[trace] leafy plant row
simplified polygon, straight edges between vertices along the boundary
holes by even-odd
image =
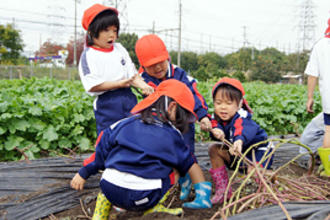
[[[85,93],[80,81],[73,81],[57,80],[45,78],[41,79],[32,78],[20,80],[0,80],[0,161],[18,160],[25,157],[32,159],[42,156],[65,154],[76,152],[86,152],[92,150],[96,135],[95,120],[92,106],[93,98]],[[253,118],[270,135],[300,133],[314,115],[307,114],[305,108],[307,87],[300,85],[271,85],[259,82],[244,83],[246,93],[245,97],[254,111]],[[213,107],[211,91],[214,82],[200,82],[197,86],[209,105],[210,113],[214,112]],[[196,130],[196,141],[205,141],[210,137],[206,132],[202,132],[197,123]],[[321,111],[319,93],[316,92],[315,112]]]
[[[44,78],[40,79],[32,78],[33,79],[13,80],[0,80],[0,86],[1,90],[0,95],[0,160],[3,161],[20,159],[24,156],[31,159],[45,155],[60,153],[65,154],[79,145],[79,151],[85,151],[91,148],[91,140],[95,140],[96,136],[96,130],[94,116],[92,108],[92,98],[85,93],[81,85],[81,81],[63,81]]]

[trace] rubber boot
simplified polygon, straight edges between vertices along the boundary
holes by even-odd
[[[201,182],[199,183],[194,184],[194,187],[196,196],[194,201],[187,203],[185,203],[184,202],[183,207],[194,209],[212,208],[212,204],[210,200],[210,197],[212,189],[212,184],[209,182]]]
[[[92,219],[93,220],[108,220],[111,207],[111,203],[109,201],[102,192],[98,192],[100,193],[98,194],[95,208],[94,213]]]
[[[182,208],[166,208],[163,204],[166,200],[170,193],[170,191],[168,191],[159,202],[158,204],[144,212],[144,215],[150,214],[151,213],[162,212],[174,215],[181,215],[183,212]]]
[[[179,182],[181,189],[180,196],[180,200],[184,200],[189,196],[191,189],[192,182],[190,177],[188,173],[183,177],[181,177],[179,178]]]
[[[325,170],[320,174],[326,176],[330,177],[330,148],[326,148],[320,147],[319,149],[318,147],[318,152],[322,163]]]
[[[215,185],[215,194],[211,199],[212,204],[221,203],[225,202],[224,201],[224,197],[225,191],[229,181],[227,172],[225,164],[224,166],[214,169],[211,168],[209,171],[212,177],[213,181]],[[227,195],[227,199],[229,199],[231,197],[232,193],[232,188],[230,187]]]

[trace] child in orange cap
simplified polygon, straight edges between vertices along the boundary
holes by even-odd
[[[86,46],[80,58],[79,67],[79,72],[82,83],[86,91],[91,95],[96,97],[93,104],[97,130],[97,135],[104,129],[108,128],[113,123],[130,115],[130,110],[134,107],[137,102],[136,97],[129,87],[133,86],[142,89],[142,93],[147,95],[153,93],[153,88],[146,84],[139,75],[126,49],[119,43],[115,42],[118,37],[119,29],[120,29],[117,9],[99,4],[94,4],[83,13],[82,24],[83,28],[87,31]],[[102,203],[103,194],[98,194],[97,210],[106,210],[106,203]],[[84,166],[94,160],[95,153],[92,156],[84,161]],[[95,212],[94,215],[96,219],[99,214]]]
[[[200,123],[201,129],[208,131],[212,127],[208,115],[208,107],[203,96],[199,92],[197,89],[196,81],[192,78],[188,76],[184,70],[170,63],[169,54],[163,41],[156,35],[152,34],[141,37],[136,43],[135,50],[140,64],[143,69],[142,77],[147,83],[155,88],[164,80],[172,79],[176,79],[186,84],[192,92],[194,96],[195,102],[194,110]],[[189,131],[184,136],[185,143],[190,149],[192,154],[194,154],[195,130],[194,123],[189,123]],[[180,200],[183,200],[187,198],[190,192],[191,184],[191,180],[188,175],[179,180],[181,188]]]
[[[210,133],[212,138],[217,141],[225,139],[233,143],[233,148],[229,148],[229,152],[222,148],[220,144],[212,144],[209,148],[209,155],[212,167],[209,171],[215,185],[215,194],[211,200],[212,204],[224,202],[224,195],[228,182],[228,175],[226,169],[233,162],[236,155],[243,153],[252,145],[265,140],[268,138],[266,132],[256,123],[252,120],[251,109],[244,98],[245,92],[241,83],[236,79],[224,77],[214,85],[212,92],[214,107],[214,117],[212,120],[212,129]],[[257,163],[264,155],[270,153],[273,147],[273,143],[258,145],[254,150]],[[267,166],[267,170],[271,167],[273,158],[272,156],[270,159],[263,162],[260,166]],[[252,161],[252,151],[249,152],[246,157]],[[231,196],[232,192],[230,186],[228,194],[229,199]]]
[[[144,94],[148,95],[153,92],[153,88],[146,84],[139,75],[126,49],[121,44],[116,42],[120,28],[117,9],[99,4],[95,4],[83,12],[82,25],[87,32],[86,42],[87,46],[84,50],[80,58],[79,67],[79,74],[84,87],[88,94],[95,96],[94,109],[98,135],[104,129],[108,127],[113,123],[125,117],[129,116],[131,110],[137,102],[136,97],[131,90],[129,86],[140,88]]]
[[[71,182],[71,187],[77,190],[83,189],[85,181],[90,175],[94,175],[100,170],[104,170],[100,184],[103,193],[112,204],[125,209],[138,211],[149,210],[145,213],[156,212],[167,212],[173,214],[181,214],[183,209],[167,209],[162,205],[170,188],[177,182],[179,175],[184,176],[187,172],[191,175],[196,191],[196,198],[192,203],[184,203],[184,207],[195,208],[211,208],[210,196],[211,190],[211,183],[205,181],[201,168],[194,160],[188,148],[184,143],[182,132],[186,131],[190,122],[195,121],[194,104],[194,97],[186,85],[174,79],[161,82],[154,92],[136,105],[132,110],[133,116],[122,120],[101,132],[99,140],[97,144],[95,161],[80,169]]]

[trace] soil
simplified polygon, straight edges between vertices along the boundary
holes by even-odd
[[[133,220],[151,220],[158,219],[165,220],[182,219],[197,220],[210,219],[222,206],[222,204],[218,204],[209,209],[200,209],[196,210],[183,208],[184,212],[182,216],[174,216],[169,214],[163,213],[153,213],[143,216],[143,212],[135,212],[129,211],[123,212],[119,212],[113,209],[111,210],[109,219],[128,220],[128,219]],[[50,220],[61,219],[69,220],[84,219],[90,219],[93,214],[94,209],[96,200],[96,192],[95,194],[95,199],[91,201],[86,205],[81,205],[69,210],[62,212],[54,214],[44,219]],[[298,177],[302,175],[307,172],[307,170],[297,165],[293,164],[281,171],[281,175],[285,174],[293,178],[296,176]],[[173,208],[182,207],[183,201],[179,201],[179,187],[176,187],[171,195],[167,200],[165,205],[171,204],[169,205]],[[207,181],[211,181],[212,183],[211,177],[208,171],[204,171],[204,175]],[[190,201],[194,199],[194,195],[192,192],[187,200]],[[255,188],[253,184],[248,184],[247,187],[251,187],[251,191]],[[234,184],[233,189],[237,188],[239,184]],[[229,174],[233,173],[231,171]]]

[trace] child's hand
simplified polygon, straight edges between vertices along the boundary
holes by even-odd
[[[142,89],[142,94],[146,96],[147,96],[153,93],[154,92],[154,88],[148,85],[147,85],[145,86],[144,86],[140,89]]]
[[[212,130],[212,125],[208,117],[205,117],[201,119],[200,124],[201,129],[208,132],[208,130],[209,132],[211,128]]]
[[[240,153],[241,155],[243,142],[242,140],[238,140],[233,143],[233,147],[229,149],[229,152],[231,155],[238,156]]]
[[[211,132],[216,139],[223,140],[224,138],[224,133],[221,129],[217,128],[213,128],[212,130],[211,128]]]
[[[70,183],[70,185],[73,189],[78,190],[82,190],[84,187],[84,183],[85,185],[86,180],[82,178],[79,174],[78,172],[73,178]]]

